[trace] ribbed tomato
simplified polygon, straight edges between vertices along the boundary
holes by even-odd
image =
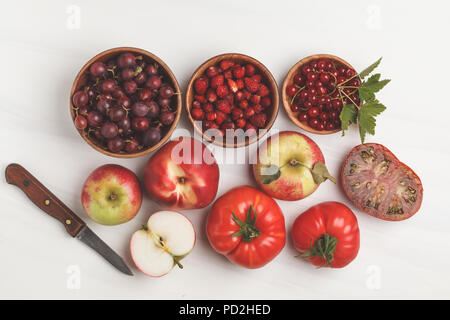
[[[407,219],[416,213],[420,208],[423,196],[423,188],[420,179],[415,172],[405,164],[399,161],[395,155],[382,145],[374,143],[368,143],[357,146],[351,150],[347,156],[341,171],[341,182],[345,192],[348,197],[358,208],[371,215],[385,220],[398,221]]]
[[[248,268],[260,268],[275,258],[285,245],[286,237],[284,216],[278,204],[271,198],[262,192],[249,186],[240,186],[229,191],[216,200],[207,218],[206,229],[208,239],[212,247],[219,253],[225,256],[233,263]]]
[[[292,234],[295,248],[301,253],[301,256],[316,266],[324,267],[341,268],[350,263],[358,254],[360,243],[360,236],[358,224],[356,217],[350,209],[342,203],[336,202],[324,202],[312,207],[298,216],[295,221],[292,230]]]

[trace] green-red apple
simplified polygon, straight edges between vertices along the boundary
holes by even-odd
[[[334,178],[329,174],[325,166],[325,162],[324,157],[318,145],[312,140],[306,136],[300,133],[291,131],[283,131],[268,138],[259,150],[257,158],[257,163],[253,164],[253,173],[255,178],[261,189],[271,196],[278,199],[291,201],[303,199],[311,194],[318,188],[319,184],[327,178],[335,182]]]
[[[83,186],[81,198],[83,207],[88,216],[98,223],[106,225],[116,225],[124,223],[132,219],[138,212],[141,206],[142,200],[142,192],[136,175],[128,169],[118,165],[108,164],[98,168],[91,173]]]

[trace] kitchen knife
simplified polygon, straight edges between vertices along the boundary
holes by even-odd
[[[133,274],[120,256],[118,255],[91,230],[86,225],[82,220],[65,205],[33,176],[28,171],[18,164],[9,164],[5,172],[7,182],[20,188],[28,197],[32,202],[45,212],[59,221],[65,226],[67,232],[72,236],[82,241],[101,255],[117,269],[126,274],[132,276]]]

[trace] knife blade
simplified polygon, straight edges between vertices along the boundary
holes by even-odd
[[[67,232],[73,237],[75,237],[93,249],[102,256],[117,269],[125,274],[132,276],[133,274],[126,264],[123,259],[95,234],[92,230],[88,228],[82,219],[81,219],[42,184],[30,173],[19,164],[9,164],[5,171],[6,179],[7,183],[18,186],[24,192],[33,203],[45,212],[59,221],[65,226]]]

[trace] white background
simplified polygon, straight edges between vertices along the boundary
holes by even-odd
[[[447,1],[233,1],[13,1],[3,4],[0,14],[0,138],[0,167],[2,172],[11,161],[21,163],[88,223],[91,228],[123,257],[136,273],[132,278],[121,274],[85,245],[69,236],[61,225],[35,207],[18,188],[6,184],[2,174],[0,185],[0,298],[62,298],[216,299],[391,298],[450,298],[450,253],[449,171],[450,155],[448,87],[449,77],[448,14],[450,7]],[[158,279],[148,278],[135,269],[130,258],[128,246],[129,238],[159,206],[146,197],[139,215],[127,224],[111,227],[94,224],[81,209],[80,193],[83,182],[92,170],[105,163],[121,164],[141,175],[148,156],[129,160],[120,160],[100,154],[85,143],[76,131],[69,116],[69,93],[74,77],[85,62],[100,51],[117,46],[133,46],[145,49],[161,57],[174,72],[183,90],[196,67],[214,55],[227,52],[241,52],[257,58],[269,68],[280,86],[289,68],[303,57],[317,53],[330,53],[343,57],[359,71],[383,55],[379,72],[393,80],[378,97],[389,109],[379,117],[376,136],[367,140],[384,144],[418,173],[424,185],[425,195],[421,211],[409,220],[396,223],[382,221],[355,210],[361,230],[361,247],[357,259],[344,269],[318,269],[296,258],[289,232],[287,246],[276,259],[262,269],[248,270],[233,265],[212,250],[205,236],[203,224],[208,210],[184,212],[195,224],[198,240],[195,249],[184,261],[185,268]],[[360,141],[354,127],[343,139],[339,134],[324,136],[310,135],[321,147],[331,172],[336,176],[346,153]],[[297,215],[313,205],[326,200],[336,200],[350,205],[338,186],[326,182],[308,199],[295,202],[278,201],[285,215],[288,231]],[[236,185],[253,184],[247,165],[221,164],[220,195]],[[280,105],[280,112],[274,127],[298,131]],[[80,270],[80,288],[69,284],[72,270]],[[178,128],[191,129],[184,112]],[[220,150],[215,149],[216,157],[221,161]],[[76,24],[78,8],[80,24]]]

